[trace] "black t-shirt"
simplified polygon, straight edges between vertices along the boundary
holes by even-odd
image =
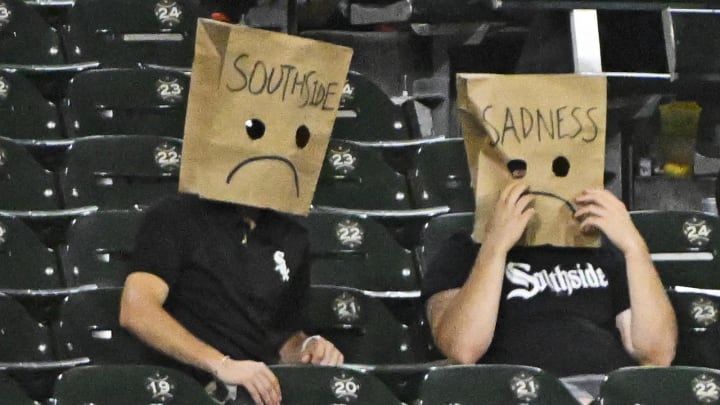
[[[568,248],[548,246],[533,247],[514,247],[508,254],[495,334],[489,350],[479,361],[486,363],[505,363],[530,365],[540,367],[559,375],[602,373],[634,363],[623,347],[615,323],[615,316],[629,307],[629,299],[626,272],[623,258],[615,248]],[[469,276],[479,248],[467,234],[456,234],[451,237],[439,251],[423,280],[423,295],[425,299],[440,291],[461,287]]]
[[[152,273],[163,279],[169,285],[169,294],[165,303],[166,310],[194,335],[234,359],[249,359],[271,363],[277,362],[279,349],[292,333],[300,329],[301,302],[309,284],[308,265],[308,242],[306,229],[287,217],[270,210],[259,210],[232,204],[205,200],[192,195],[180,194],[163,200],[151,208],[146,215],[137,237],[133,260],[133,270]],[[256,227],[250,231],[242,216],[251,213],[256,217]]]

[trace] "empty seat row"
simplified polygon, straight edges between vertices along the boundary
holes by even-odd
[[[192,0],[161,0],[153,1],[131,0],[76,0],[68,13],[66,24],[59,30],[47,23],[37,11],[21,0],[3,0],[0,4],[0,32],[0,67],[8,67],[32,72],[56,69],[78,69],[70,64],[85,66],[135,66],[139,64],[167,66],[186,70],[190,68],[193,56],[196,19],[207,14]]]
[[[183,138],[190,79],[189,75],[172,70],[152,68],[108,68],[85,70],[72,76],[65,85],[55,83],[55,87],[62,87],[61,95],[43,93],[27,75],[0,70],[0,136],[31,142],[57,142],[70,138],[99,135],[150,135]],[[414,117],[392,101],[372,80],[356,72],[349,72],[341,98],[341,103],[333,132],[333,138],[368,143],[386,141],[408,141],[418,137],[412,130]],[[51,98],[60,98],[58,108]]]
[[[8,139],[0,138],[0,157],[3,163],[0,167],[0,209],[20,212],[71,209],[93,206],[105,209],[123,209],[147,205],[156,198],[176,191],[181,157],[182,141],[177,138],[133,135],[80,137],[69,144],[51,147],[25,146]],[[330,141],[313,202],[314,208],[381,216],[430,216],[440,212],[471,210],[474,204],[462,140],[458,138],[401,149],[360,145],[339,140]],[[402,152],[402,159],[391,155]]]

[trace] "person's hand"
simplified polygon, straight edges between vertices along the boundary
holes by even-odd
[[[635,226],[623,202],[610,192],[603,189],[585,189],[575,200],[578,206],[574,215],[580,222],[580,229],[584,232],[589,232],[596,228],[604,233],[613,244],[625,254],[638,249],[647,249],[644,240]]]
[[[279,381],[267,365],[261,362],[246,360],[239,361],[228,359],[227,361],[223,360],[216,370],[216,377],[224,383],[232,385],[239,385],[244,386],[257,405],[280,405],[281,401],[281,393]]]
[[[512,182],[502,191],[496,204],[493,212],[487,223],[484,245],[494,246],[499,249],[506,252],[515,245],[522,235],[535,212],[531,205],[536,196],[530,194],[526,194],[529,186],[518,180]]]
[[[343,364],[344,358],[342,353],[329,341],[319,336],[313,336],[308,342],[305,347],[301,352],[301,362],[319,365],[336,366]]]

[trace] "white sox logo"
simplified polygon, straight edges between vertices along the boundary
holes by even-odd
[[[286,263],[285,258],[284,252],[280,251],[275,251],[274,256],[273,254],[273,259],[275,263],[275,271],[280,274],[281,278],[283,282],[288,282],[290,278],[289,275],[290,271]]]

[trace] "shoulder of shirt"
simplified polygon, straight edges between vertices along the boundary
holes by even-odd
[[[294,215],[283,213],[268,209],[265,209],[265,221],[272,222],[274,226],[282,229],[286,232],[291,233],[307,234],[308,232],[306,228],[298,221],[298,217]]]

